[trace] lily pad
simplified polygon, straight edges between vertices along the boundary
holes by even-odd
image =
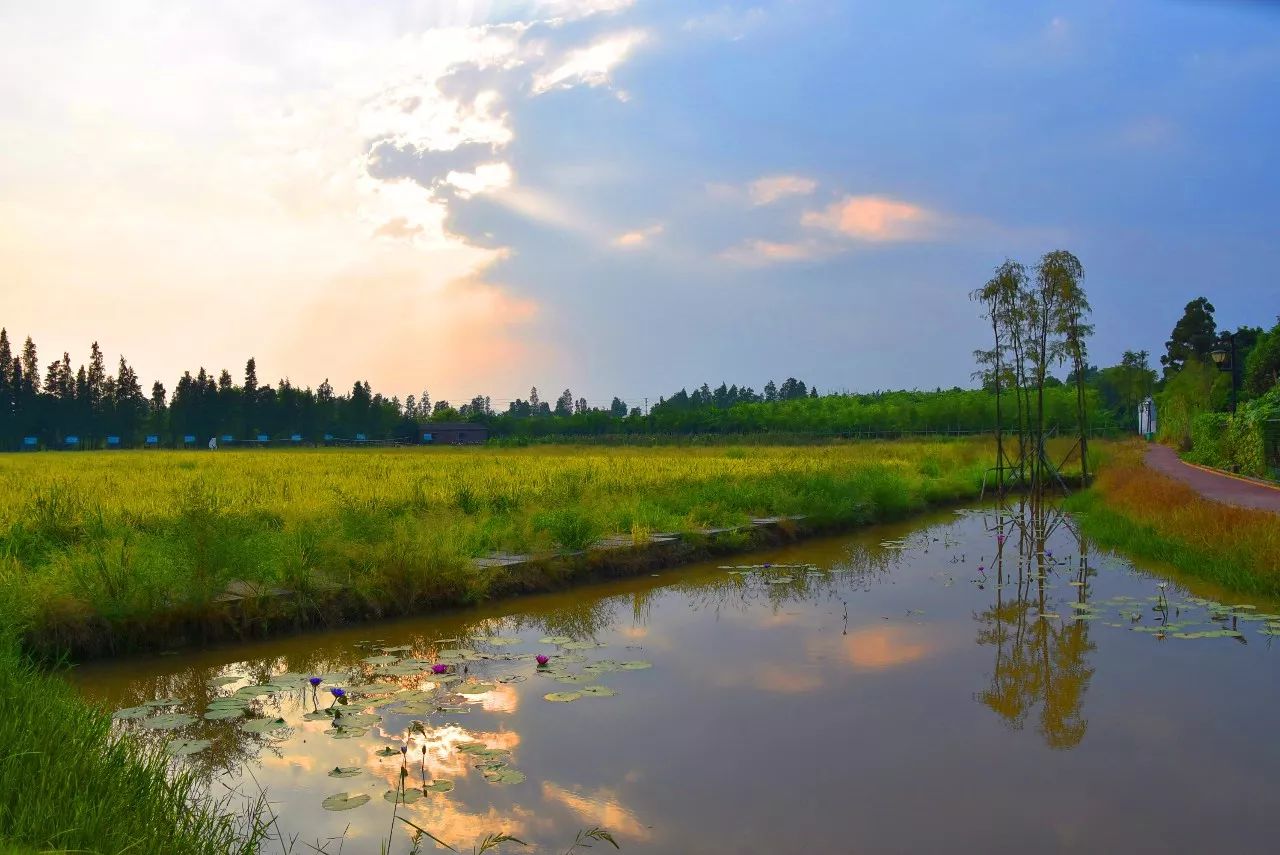
[[[245,712],[244,708],[227,706],[225,707],[212,707],[204,713],[203,718],[210,721],[223,720],[228,720],[244,716]]]
[[[178,705],[182,703],[182,699],[171,697],[154,699],[144,702],[144,705],[154,708],[172,706]]]
[[[423,798],[424,794],[422,790],[418,788],[406,788],[402,793],[397,790],[387,790],[384,794],[384,800],[394,803],[407,804],[411,804]]]
[[[494,691],[496,687],[493,683],[475,683],[471,684],[465,684],[455,687],[455,691],[464,695],[476,695],[485,694]]]
[[[597,685],[583,687],[580,691],[583,696],[604,697],[610,697],[614,696],[618,693],[609,687]]]
[[[362,737],[368,733],[368,728],[360,727],[333,727],[324,732],[333,739],[352,739]]]
[[[469,752],[474,757],[487,760],[491,760],[502,757],[509,756],[511,752],[507,749],[495,748],[483,748]]]
[[[652,663],[644,660],[634,660],[625,662],[619,663],[619,670],[642,670],[652,668]]]
[[[125,720],[145,718],[153,712],[152,708],[145,705],[117,709],[112,715],[112,718],[116,720]]]
[[[195,754],[203,751],[211,747],[212,743],[210,740],[202,739],[194,740],[175,740],[169,743],[166,747],[167,752],[173,756],[186,756]]]
[[[231,684],[245,678],[241,675],[224,675],[211,679],[208,683],[209,686],[217,688]]]
[[[435,780],[423,788],[426,792],[445,793],[452,791],[455,786],[453,781],[447,780]]]
[[[283,728],[288,726],[283,718],[255,718],[243,722],[240,726],[242,730],[252,733],[264,733]]]
[[[188,714],[180,713],[157,716],[142,720],[142,726],[155,730],[172,730],[187,726],[195,722],[196,717]]]
[[[359,766],[350,766],[346,767],[336,766],[328,772],[328,776],[334,778],[348,778],[357,776],[364,770]]]
[[[563,649],[570,650],[581,650],[592,649],[604,646],[603,644],[593,641],[571,641],[561,645]]]
[[[488,644],[494,646],[508,646],[520,644],[522,640],[516,637],[488,636],[473,636],[472,640]]]
[[[485,780],[494,784],[505,785],[518,784],[526,781],[526,775],[520,771],[508,768],[487,770],[484,774]]]
[[[339,794],[331,795],[323,800],[322,805],[327,811],[343,811],[357,808],[369,802],[371,797],[367,794],[353,794],[344,792]]]
[[[568,636],[559,635],[557,636],[549,636],[539,639],[541,643],[557,645],[561,645],[569,643],[574,640]]]
[[[236,691],[234,696],[251,699],[278,691],[278,688],[268,685],[251,685],[240,688]]]
[[[564,692],[553,692],[544,695],[544,699],[551,702],[564,703],[575,701],[582,697],[582,693],[577,691],[568,691]]]

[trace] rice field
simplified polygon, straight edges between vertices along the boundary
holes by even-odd
[[[584,549],[606,535],[644,542],[653,534],[741,524],[759,516],[804,515],[816,527],[846,526],[898,517],[931,504],[975,495],[992,452],[985,439],[845,443],[811,447],[623,448],[598,447],[337,449],[273,451],[146,451],[13,455],[0,459],[0,602],[7,621],[44,640],[90,635],[127,641],[158,629],[166,615],[197,619],[236,585],[287,591],[298,609],[337,586],[354,593],[380,613],[400,613],[485,599],[488,579],[473,559],[498,552],[540,555]]]

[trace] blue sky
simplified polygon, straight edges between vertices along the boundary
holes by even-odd
[[[1112,364],[1126,348],[1158,352],[1185,302],[1204,294],[1217,306],[1220,325],[1269,324],[1280,311],[1280,172],[1272,161],[1280,129],[1280,8],[1265,3],[879,4],[797,0],[740,4],[607,0],[278,6],[104,4],[62,11],[9,5],[1,14],[0,144],[13,153],[0,168],[0,255],[10,272],[0,322],[52,352],[83,352],[94,338],[168,384],[186,367],[238,368],[254,352],[264,375],[343,385],[362,377],[389,393],[506,400],[537,384],[546,396],[566,387],[596,403],[619,393],[632,404],[701,381],[749,384],[798,375],[825,390],[967,385],[984,330],[966,297],[1006,255],[1030,263],[1047,250],[1066,247],[1082,258],[1095,314],[1094,362]]]

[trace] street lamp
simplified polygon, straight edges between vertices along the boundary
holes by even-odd
[[[1218,370],[1229,371],[1231,376],[1231,412],[1235,414],[1237,406],[1237,374],[1236,370],[1237,360],[1235,333],[1224,333],[1229,342],[1229,350],[1224,348],[1220,345],[1209,353]]]

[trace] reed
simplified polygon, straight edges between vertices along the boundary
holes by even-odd
[[[1272,513],[1227,505],[1202,498],[1193,488],[1143,466],[1141,444],[1134,442],[1110,447],[1092,489],[1072,497],[1068,508],[1084,514],[1083,530],[1098,543],[1145,558],[1166,562],[1190,576],[1202,578],[1241,593],[1280,596],[1280,520]]]

